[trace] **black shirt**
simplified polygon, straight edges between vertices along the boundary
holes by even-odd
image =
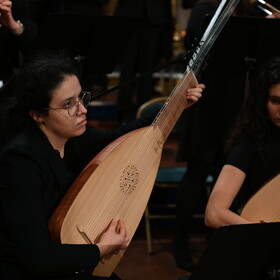
[[[273,177],[279,173],[280,169],[280,129],[274,125],[270,125],[268,131],[265,136],[264,157],[263,159],[258,152],[256,144],[256,140],[249,136],[245,136],[240,139],[233,148],[226,162],[226,164],[234,166],[238,168],[243,171],[246,175],[246,177],[237,199],[238,203],[238,207],[242,207],[247,200],[260,188]]]

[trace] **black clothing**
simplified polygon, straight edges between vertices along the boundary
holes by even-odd
[[[28,130],[20,134],[7,145],[0,155],[0,238],[0,263],[1,267],[0,271],[1,279],[51,280],[58,279],[88,279],[99,260],[99,248],[95,245],[77,245],[57,244],[52,242],[48,228],[48,221],[56,206],[79,173],[100,150],[115,139],[129,131],[150,124],[151,119],[137,120],[116,130],[98,130],[90,127],[83,135],[69,140],[65,147],[65,157],[61,158],[58,151],[54,150],[47,138],[39,129]]]
[[[159,63],[162,58],[170,59],[172,55],[173,29],[171,11],[171,0],[119,0],[115,12],[115,16],[126,17],[131,17],[140,20],[126,47],[123,55],[120,61],[120,85],[132,79],[138,74],[143,74],[154,69]],[[118,97],[118,102],[119,118],[120,122],[124,121],[128,121],[134,118],[134,114],[138,107],[153,97],[158,95],[154,88],[155,84],[151,74],[134,83],[121,87]],[[135,93],[136,102],[133,97]]]
[[[193,5],[191,13],[187,24],[186,31],[187,36],[184,37],[184,46],[186,50],[190,50],[192,48],[196,45],[197,45],[206,27],[204,21],[206,15],[214,15],[219,3],[215,0],[200,0],[202,1],[198,1]]]
[[[58,13],[59,7],[59,0],[25,0],[31,19],[35,22],[39,29],[43,21],[48,14]]]
[[[182,0],[182,4],[181,2],[183,8],[185,9],[189,9],[193,7],[194,5],[198,0]]]
[[[107,0],[59,0],[56,5],[58,6],[58,13],[64,15],[72,15],[75,19],[75,15],[82,15],[87,16],[98,17],[105,16],[104,10],[104,6],[108,4],[111,1]],[[90,47],[87,52],[85,59],[81,63],[81,84],[83,89],[88,91],[92,91],[98,93],[104,91],[107,87],[107,80],[106,73],[102,73],[100,72],[96,73],[96,69],[103,68],[100,66],[92,66],[92,59],[88,58],[91,57],[93,51]],[[99,44],[98,40],[98,36],[95,36],[95,44]],[[89,37],[89,43],[93,40]],[[90,36],[94,36],[95,34],[89,34]]]
[[[29,13],[24,0],[12,0],[12,10],[13,16],[15,20],[20,20],[24,26],[24,30],[22,34],[18,36],[13,35],[4,25],[0,29],[0,80],[3,80],[5,84],[11,78],[15,71],[21,64],[21,59],[30,53],[33,47],[33,43],[37,32],[37,27],[35,23],[30,19]]]
[[[213,110],[217,113],[217,107],[209,104],[213,102],[213,96],[210,97],[211,91],[211,82],[215,81],[212,76],[215,72],[211,68],[209,81],[201,81],[207,85],[202,98],[199,103],[185,111],[186,126],[181,136],[177,159],[183,161],[187,161],[187,170],[183,177],[177,192],[176,209],[176,224],[175,233],[173,241],[173,254],[178,266],[188,271],[192,271],[193,265],[188,241],[193,215],[199,205],[207,200],[205,183],[207,176],[211,173],[213,161],[217,156],[216,152],[209,148],[213,143],[209,136],[213,136],[208,132],[214,129],[213,115],[208,112]],[[186,27],[187,35],[184,39],[184,46],[187,51],[192,50],[198,43],[205,29],[205,18],[208,14],[213,15],[218,6],[218,2],[214,0],[202,0],[192,3],[192,9],[189,20]],[[183,1],[183,8],[186,8],[187,1]],[[186,265],[182,266],[181,263]]]
[[[104,16],[104,14],[103,7],[111,1],[109,0],[69,0],[65,1],[63,0],[59,0],[60,4],[60,8],[59,6],[60,12],[61,12],[65,14],[81,14],[95,16]]]
[[[274,125],[270,125],[270,130],[266,133],[265,142],[265,157],[263,160],[260,155],[257,151],[256,142],[252,137],[246,136],[240,139],[236,145],[233,148],[227,160],[226,159],[226,164],[232,165],[243,171],[246,175],[244,183],[239,193],[234,206],[236,207],[235,211],[239,211],[253,194],[274,176],[280,172],[280,144],[280,129]]]

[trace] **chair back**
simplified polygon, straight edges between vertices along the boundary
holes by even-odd
[[[150,100],[142,104],[138,109],[136,113],[136,117],[138,118],[151,115],[152,114],[156,115],[154,114],[157,112],[159,112],[168,98],[168,96],[165,96],[161,97],[157,97]],[[173,129],[172,132],[173,136],[174,134],[178,135],[184,130],[185,124],[185,116],[184,112],[183,112]]]
[[[136,116],[139,118],[141,117],[150,115],[152,113],[159,111],[162,107],[167,99],[167,97],[156,97],[144,103],[138,108]]]

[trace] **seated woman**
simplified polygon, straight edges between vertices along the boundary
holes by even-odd
[[[240,216],[240,211],[249,198],[263,185],[280,171],[280,65],[280,57],[276,57],[270,59],[263,67],[255,79],[253,90],[251,90],[244,109],[233,133],[228,142],[229,155],[222,169],[211,194],[206,208],[205,219],[206,225],[213,228],[218,228],[224,225],[245,224],[254,222]]]
[[[130,237],[128,236],[124,223],[121,219],[113,218],[108,227],[104,228],[97,244],[61,244],[53,242],[48,226],[49,219],[58,204],[74,180],[95,155],[115,139],[130,131],[150,124],[153,118],[137,119],[115,130],[101,130],[87,127],[86,109],[91,99],[91,93],[82,91],[77,72],[77,68],[73,60],[61,53],[51,53],[47,52],[37,54],[27,62],[18,75],[14,90],[13,98],[8,100],[8,104],[2,106],[1,134],[0,175],[0,279],[24,279],[28,280],[51,279],[92,279],[92,273],[99,261],[126,248]],[[186,108],[200,99],[204,85],[200,84],[186,92]]]

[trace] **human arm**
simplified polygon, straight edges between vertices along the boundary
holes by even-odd
[[[38,31],[38,27],[32,19],[30,15],[25,0],[8,1],[10,0],[0,0],[0,28],[5,27],[16,40],[18,44],[18,48],[22,51],[23,54],[28,54],[32,50],[35,38]],[[17,21],[20,20],[20,23]]]
[[[241,187],[245,179],[246,175],[243,171],[236,167],[231,165],[225,165],[222,169],[216,183],[210,196],[206,207],[205,216],[205,224],[210,227],[214,228],[218,228],[223,225],[244,224],[251,223],[237,214],[230,210],[231,206]]]
[[[24,29],[23,25],[14,19],[14,17],[12,11],[12,2],[8,0],[0,0],[0,27],[3,26],[7,27],[14,35],[20,35],[23,33]]]

